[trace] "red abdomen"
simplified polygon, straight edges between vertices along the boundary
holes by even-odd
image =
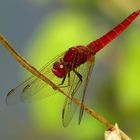
[[[87,46],[92,49],[95,54],[97,53],[95,52],[97,52],[109,43],[114,39],[128,27],[134,20],[139,14],[140,13],[140,9],[134,12],[123,21],[110,31],[104,35],[100,38],[92,42]]]

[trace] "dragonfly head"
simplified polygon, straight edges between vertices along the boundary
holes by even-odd
[[[58,77],[60,78],[64,78],[62,77],[65,76],[67,74],[68,70],[68,64],[65,62],[61,60],[60,61],[59,63],[58,61],[53,64],[52,72]]]

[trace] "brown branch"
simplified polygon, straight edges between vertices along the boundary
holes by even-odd
[[[96,113],[93,109],[90,108],[86,105],[84,104],[83,106],[79,100],[73,97],[72,99],[71,96],[66,93],[62,88],[60,88],[44,75],[41,73],[34,67],[26,61],[23,57],[18,54],[8,42],[1,34],[0,37],[0,42],[9,52],[25,69],[29,71],[34,75],[42,80],[46,83],[48,84],[55,89],[56,89],[64,95],[71,100],[77,105],[83,108],[85,111],[86,112],[96,119],[100,122],[106,126],[110,129],[114,128],[114,125],[110,123],[104,118]],[[131,139],[126,139],[125,137],[129,137],[121,131],[119,132],[123,135],[122,136],[123,139],[123,136],[125,140],[129,140]]]

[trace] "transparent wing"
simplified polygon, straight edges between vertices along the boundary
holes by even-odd
[[[73,101],[67,98],[65,98],[65,100],[62,113],[62,122],[64,127],[68,126],[68,125],[70,122],[77,108],[77,106],[73,103],[71,102]],[[75,87],[78,87],[79,79],[76,74],[72,71],[70,73],[70,84],[69,89],[66,90],[69,90],[65,92],[71,95],[73,94],[74,95],[78,88]],[[79,94],[77,91],[76,95],[77,95]],[[81,85],[81,81],[79,85],[79,86]]]
[[[26,80],[16,87],[10,90],[7,95],[6,98],[6,103],[9,105],[15,104],[22,101],[23,102],[30,102],[35,100],[39,100],[49,96],[52,95],[56,94],[55,93],[50,85],[48,85],[43,81],[37,77],[36,76],[32,76],[26,79]],[[56,77],[52,72],[52,66],[54,63],[54,62],[58,60],[62,57],[63,57],[64,53],[61,53],[61,54],[54,58],[45,65],[44,65],[42,69],[40,69],[40,72],[45,75],[50,79],[57,84],[60,84],[62,79]]]
[[[85,96],[88,83],[90,76],[94,66],[95,62],[95,56],[94,56],[88,60],[87,63],[87,73],[85,77],[84,84],[83,82],[84,87],[83,88],[83,92],[82,96],[81,105],[85,104],[84,103]],[[83,106],[80,107],[79,118],[79,125],[80,123],[81,122],[84,111],[85,110],[81,107]]]
[[[76,72],[71,71],[70,74],[70,85],[68,91],[65,91],[74,97],[80,100],[81,100],[82,104],[84,103],[84,99],[86,91],[87,86],[91,71],[92,71],[92,68],[94,64],[94,58],[92,58],[92,59],[88,61],[84,64],[80,65],[76,70],[82,77],[82,81],[83,82],[79,81],[79,77],[74,73]],[[65,101],[63,108],[62,117],[62,122],[64,127],[67,127],[73,117],[73,115],[74,115],[77,108],[77,105],[73,103],[71,99],[66,98]],[[79,124],[82,118],[83,113],[83,109],[81,108],[80,107],[79,120]]]

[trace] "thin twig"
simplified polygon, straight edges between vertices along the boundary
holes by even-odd
[[[110,123],[104,118],[96,113],[93,109],[89,108],[87,105],[83,104],[81,104],[81,102],[77,99],[73,97],[71,99],[71,96],[66,93],[63,89],[59,87],[55,84],[49,79],[44,75],[41,73],[34,67],[26,61],[23,57],[18,54],[8,42],[1,34],[0,37],[0,41],[1,43],[9,52],[25,69],[29,71],[34,75],[42,80],[46,83],[48,84],[55,89],[56,89],[64,95],[71,100],[77,105],[83,108],[85,111],[86,112],[96,119],[100,122],[106,126],[111,129],[112,128],[114,128],[114,125]],[[121,135],[122,133],[122,138],[126,140],[130,140],[131,139],[127,139],[125,138],[129,138],[125,133],[120,130]]]

